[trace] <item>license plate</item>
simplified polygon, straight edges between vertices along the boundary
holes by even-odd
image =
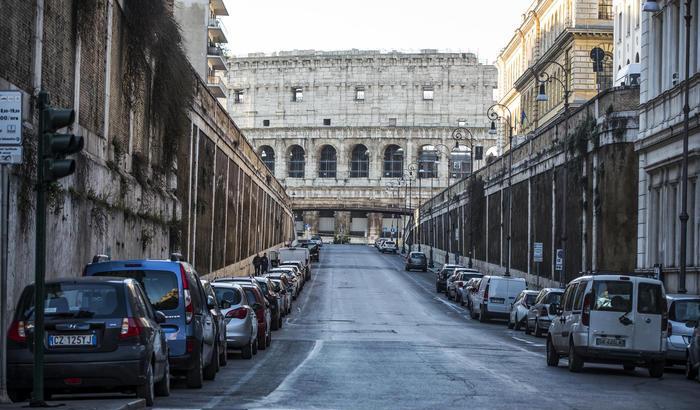
[[[50,335],[48,338],[48,345],[52,347],[57,346],[96,346],[96,336],[93,334],[89,335]]]
[[[626,343],[626,339],[610,338],[596,338],[596,345],[599,346],[625,347]]]
[[[488,300],[492,303],[498,304],[502,304],[506,301],[505,300],[504,298],[491,298]]]

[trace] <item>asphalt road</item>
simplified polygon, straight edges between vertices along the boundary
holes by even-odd
[[[202,390],[190,390],[176,383],[170,397],[156,399],[157,409],[250,408],[350,409],[475,408],[514,409],[518,408],[577,409],[700,409],[700,383],[685,380],[681,369],[670,371],[661,379],[650,378],[644,368],[628,374],[620,367],[589,365],[579,374],[569,373],[563,358],[558,369],[546,367],[544,352],[544,339],[509,330],[500,322],[482,324],[469,318],[465,310],[435,293],[432,273],[404,272],[401,256],[379,254],[373,247],[328,245],[322,249],[321,261],[315,265],[312,280],[307,285],[282,330],[274,332],[272,346],[249,361],[234,357],[213,382],[206,382]]]

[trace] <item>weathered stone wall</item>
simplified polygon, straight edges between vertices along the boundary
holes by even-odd
[[[68,130],[85,138],[85,150],[75,156],[78,168],[74,174],[51,185],[48,190],[47,231],[47,278],[78,276],[95,254],[108,254],[115,259],[138,258],[167,258],[172,251],[183,251],[203,275],[211,272],[244,273],[252,252],[280,245],[292,237],[292,217],[290,203],[282,187],[267,170],[249,143],[202,83],[195,81],[194,103],[189,113],[186,135],[166,135],[153,115],[154,101],[149,87],[128,75],[125,39],[128,33],[122,1],[35,0],[3,2],[0,25],[3,41],[3,55],[0,59],[0,89],[21,90],[24,101],[23,119],[24,163],[10,168],[8,239],[8,267],[7,300],[3,301],[11,311],[21,290],[34,279],[36,152],[38,121],[36,98],[40,89],[50,92],[53,106],[76,109],[76,121]],[[249,202],[253,187],[261,197],[256,204]],[[243,175],[247,175],[246,190],[237,188]],[[248,203],[249,208],[232,210],[234,204]],[[43,18],[43,25],[36,27],[37,16]],[[261,210],[254,219],[248,216]]]
[[[561,280],[567,282],[587,270],[634,272],[637,249],[636,232],[637,161],[633,144],[637,131],[636,98],[639,88],[621,88],[608,91],[571,113],[568,137],[564,137],[564,125],[562,117],[546,128],[539,130],[513,149],[512,190],[512,218],[509,218],[508,198],[512,189],[508,188],[510,152],[439,194],[421,208],[421,223],[424,227],[434,223],[438,226],[437,237],[443,235],[448,198],[458,198],[449,205],[451,209],[460,208],[460,224],[452,211],[453,229],[458,229],[458,243],[447,244],[438,240],[434,254],[444,255],[444,251],[459,255],[462,263],[467,263],[470,254],[475,265],[490,273],[503,273],[508,260],[508,235],[511,235],[510,267],[513,274],[526,277],[533,286],[555,284]],[[566,250],[565,272],[562,276],[554,270],[554,250],[563,246]],[[539,267],[539,278],[535,276],[538,268],[533,261],[533,242],[543,242],[544,260]]]

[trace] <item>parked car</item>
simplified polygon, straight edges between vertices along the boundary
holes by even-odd
[[[276,292],[271,280],[266,277],[255,277],[256,280],[263,294],[270,305],[271,309],[271,330],[277,330],[282,327],[282,312],[283,308],[281,296]]]
[[[296,299],[297,291],[296,279],[291,268],[276,268],[269,272],[264,276],[268,277],[273,280],[279,280],[285,287],[287,291],[290,301],[289,305],[291,310],[292,301]]]
[[[512,329],[519,330],[522,325],[526,323],[527,319],[527,315],[530,308],[534,303],[538,296],[539,292],[535,290],[523,290],[517,297],[511,308],[508,324],[508,328]]]
[[[165,315],[151,306],[141,287],[135,280],[127,278],[89,278],[54,279],[45,283],[45,332],[43,344],[45,349],[44,384],[48,394],[102,390],[135,390],[137,397],[144,398],[148,407],[153,405],[155,395],[168,396],[170,391],[170,376],[166,336],[160,324],[165,322]],[[22,293],[8,332],[7,357],[7,387],[12,401],[23,401],[28,398],[33,384],[33,357],[34,285],[28,285]]]
[[[457,268],[447,282],[447,291],[446,291],[448,298],[452,299],[464,306],[464,300],[462,291],[466,282],[473,278],[480,278],[484,276],[478,270],[466,268]]]
[[[687,350],[696,325],[700,319],[700,296],[696,295],[680,294],[666,295],[668,311],[667,346],[666,365],[672,365],[677,364],[682,365],[686,365],[687,361]]]
[[[409,270],[417,269],[421,270],[426,273],[427,269],[427,259],[425,253],[419,252],[414,251],[409,253],[406,259],[405,268],[406,271],[411,271]]]
[[[473,318],[478,318],[480,322],[485,322],[492,319],[508,319],[511,305],[519,293],[526,288],[526,283],[523,278],[519,278],[500,276],[482,276],[479,288],[472,296],[470,313]]]
[[[265,350],[271,343],[271,310],[268,302],[265,298],[257,285],[242,284],[241,286],[246,294],[246,298],[256,315],[258,323],[258,338],[257,342],[259,350]]]
[[[556,313],[547,337],[547,365],[556,367],[561,356],[568,356],[568,369],[573,372],[580,372],[586,362],[616,364],[622,364],[625,370],[632,371],[637,366],[647,367],[651,377],[661,377],[664,373],[666,350],[666,334],[668,314],[662,281],[655,279],[615,274],[602,274],[580,277],[570,282],[567,286],[561,302],[550,307]]]
[[[308,249],[300,247],[290,247],[288,248],[281,248],[278,250],[279,256],[280,261],[300,261],[302,264],[301,270],[306,279],[310,279],[311,272],[310,261],[310,253]]]
[[[281,306],[281,316],[284,317],[291,311],[291,297],[285,285],[278,279],[274,279],[269,276],[264,276],[270,280],[273,288],[276,293],[280,296]]]
[[[306,280],[311,278],[305,274],[306,271],[303,262],[295,260],[285,260],[280,263],[279,267],[291,267],[295,268],[295,273],[299,279],[300,287],[300,291],[304,285]]]
[[[436,292],[438,293],[446,291],[446,282],[449,277],[454,273],[455,268],[460,267],[462,265],[448,264],[444,264],[436,273]]]
[[[314,235],[312,236],[311,237],[311,241],[312,241],[317,244],[320,249],[323,245],[323,241],[320,235]]]
[[[222,313],[220,309],[222,305],[220,301],[216,297],[216,295],[208,280],[201,279],[201,282],[208,299],[210,296],[216,300],[216,305],[210,309],[215,325],[215,340],[217,340],[219,344],[218,350],[219,356],[219,366],[227,366],[226,339],[226,331],[224,315]]]
[[[297,271],[294,267],[290,266],[286,266],[282,267],[278,267],[268,272],[273,278],[281,274],[285,275],[288,281],[292,286],[291,293],[292,291],[292,300],[296,300],[301,290],[301,285],[299,277]]]
[[[311,261],[318,262],[320,259],[320,247],[317,242],[311,241],[307,241],[301,242],[300,240],[300,247],[309,249],[309,250]]]
[[[464,299],[471,316],[472,307],[474,303],[474,300],[478,292],[482,278],[473,278],[468,281],[464,288],[463,295]]]
[[[381,246],[384,241],[389,240],[386,238],[379,238],[375,240],[374,245],[377,250],[380,250]]]
[[[397,243],[393,241],[387,240],[382,243],[380,247],[380,252],[385,253],[389,252],[397,254],[396,253],[398,252],[398,248]]]
[[[242,358],[249,359],[258,352],[258,321],[255,312],[248,302],[246,294],[240,284],[231,282],[213,282],[212,286],[218,298],[222,303],[226,302],[228,307],[222,307],[222,313],[224,314],[226,326],[226,336],[227,352],[231,350],[240,350]]]
[[[219,354],[215,336],[215,324],[210,309],[216,306],[216,299],[206,296],[198,275],[190,264],[179,260],[179,255],[173,255],[170,260],[130,260],[97,262],[87,265],[84,272],[86,276],[104,276],[134,278],[143,288],[154,309],[162,311],[166,317],[166,321],[161,325],[166,334],[169,352],[169,366],[172,373],[185,376],[188,388],[201,388],[204,379],[213,380],[219,368]]]
[[[687,358],[686,371],[686,378],[690,380],[696,380],[700,371],[700,323],[696,323],[691,340],[690,344],[688,346]]]
[[[525,327],[525,333],[529,334],[533,333],[538,337],[547,332],[554,316],[554,311],[550,310],[550,305],[555,304],[559,304],[564,293],[564,289],[558,288],[543,288],[540,292],[528,311]]]

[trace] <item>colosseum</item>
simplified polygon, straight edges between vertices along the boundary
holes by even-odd
[[[298,233],[318,234],[359,241],[372,241],[380,236],[400,237],[408,214],[426,199],[483,165],[489,156],[498,155],[499,147],[495,136],[489,134],[486,110],[494,101],[493,93],[497,83],[497,73],[494,66],[481,63],[472,53],[446,53],[430,50],[411,53],[352,50],[326,52],[307,50],[248,55],[229,59],[228,83],[229,87],[228,110],[245,135],[250,139],[268,166],[285,185],[292,198]]]

